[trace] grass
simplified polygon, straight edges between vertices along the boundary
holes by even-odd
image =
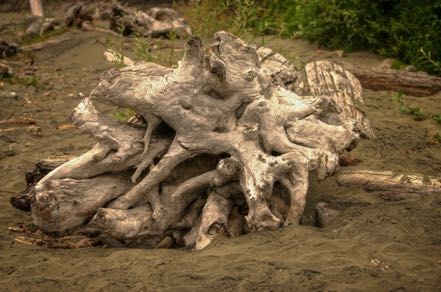
[[[142,61],[149,62],[153,60],[153,56],[151,54],[151,40],[142,37],[136,36],[134,42],[133,51],[134,49],[135,56],[137,61]]]
[[[395,94],[391,97],[391,99],[393,103],[398,105],[399,112],[410,115],[414,117],[414,120],[419,121],[425,120],[429,118],[430,118],[441,125],[441,114],[430,115],[423,112],[420,107],[416,106],[410,106],[404,101],[403,96],[404,98],[404,94],[402,91]]]
[[[280,30],[274,21],[269,18],[260,19],[264,9],[260,4],[260,1],[252,0],[228,0],[210,1],[192,0],[180,10],[188,21],[194,34],[204,38],[209,38],[216,32],[220,30],[226,30],[248,41],[255,41],[259,38],[260,44],[265,44],[265,36],[269,33],[273,33]]]
[[[0,78],[0,80],[7,82],[11,84],[16,84],[23,85],[27,87],[33,86],[36,89],[40,89],[42,85],[39,81],[36,76],[32,75],[25,75],[21,76],[17,75],[13,75],[7,78]]]
[[[122,123],[127,122],[128,122],[128,120],[136,114],[132,109],[128,108],[121,108],[113,114],[114,121],[115,120]]]
[[[58,36],[66,32],[67,28],[64,26],[60,26],[60,27],[46,33],[42,35],[33,36],[33,37],[28,36],[24,36],[20,41],[19,39],[19,44],[22,46],[28,45],[45,41],[56,36]]]

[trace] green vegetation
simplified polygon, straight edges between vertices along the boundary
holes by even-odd
[[[137,36],[135,37],[134,46],[134,52],[137,60],[140,61],[144,61],[149,62],[153,59],[151,54],[150,53],[151,49],[150,44],[150,39],[148,39],[141,37]]]
[[[403,101],[404,93],[402,92],[398,92],[391,97],[392,102],[398,105],[398,108],[401,113],[407,114],[413,116],[416,121],[421,121],[426,119],[430,117],[433,120],[440,124],[441,124],[441,114],[429,115],[423,112],[420,107],[415,106],[415,107],[409,105],[405,103],[404,99]]]
[[[258,21],[277,18],[277,22],[282,31],[282,35],[290,37],[301,37],[317,43],[321,46],[332,49],[340,48],[350,51],[364,49],[371,50],[384,56],[398,58],[404,62],[415,66],[430,73],[441,75],[440,63],[441,57],[441,1],[423,0],[419,1],[409,0],[375,0],[371,1],[355,0],[262,0],[262,4],[269,8]]]
[[[136,114],[132,109],[126,108],[120,108],[118,111],[113,114],[113,117],[116,121],[121,122],[126,122]]]
[[[17,40],[21,46],[30,45],[36,43],[43,42],[54,37],[61,35],[66,32],[67,27],[63,26],[61,26],[51,31],[46,32],[42,35],[32,36],[26,36],[26,35],[22,38]]]
[[[301,37],[330,49],[343,49],[348,51],[363,50],[370,50],[383,56],[397,58],[402,61],[393,64],[393,68],[402,69],[407,64],[413,64],[416,68],[432,74],[441,75],[441,1],[421,0],[375,0],[371,1],[359,0],[232,0],[208,1],[192,0],[184,12],[195,34],[206,38],[218,30],[228,30],[244,38],[251,36],[253,40],[261,36],[261,43],[264,44],[264,35],[273,34],[289,37]]]
[[[419,107],[413,107],[406,104],[403,99],[404,94],[403,92],[399,92],[395,94],[391,98],[394,103],[398,104],[400,112],[414,116],[415,121],[416,120],[422,120],[426,119],[426,116]]]
[[[208,1],[192,0],[186,8],[182,9],[190,25],[194,34],[203,37],[211,37],[214,32],[221,30],[227,30],[247,40],[255,40],[260,37],[260,41],[263,45],[265,34],[277,34],[280,30],[276,24],[268,14],[268,5],[259,3],[263,1],[251,0],[232,0]]]

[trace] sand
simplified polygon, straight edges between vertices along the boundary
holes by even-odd
[[[0,87],[0,119],[25,116],[34,118],[42,131],[42,137],[37,137],[25,131],[18,131],[0,135],[0,291],[224,291],[441,291],[441,195],[425,195],[401,201],[387,201],[358,188],[338,187],[334,176],[318,184],[312,177],[305,219],[312,218],[315,204],[321,201],[329,202],[341,208],[341,214],[326,228],[304,225],[287,227],[276,231],[258,232],[235,238],[218,238],[202,251],[86,248],[73,250],[57,250],[11,244],[13,237],[6,228],[20,222],[30,222],[29,214],[13,209],[8,203],[9,197],[25,188],[24,171],[32,167],[34,161],[51,155],[83,153],[93,144],[93,140],[75,129],[57,129],[58,125],[68,124],[68,115],[80,100],[79,92],[87,95],[97,83],[101,72],[110,66],[102,58],[107,36],[101,33],[71,31],[62,35],[72,37],[68,41],[17,60],[24,63],[34,58],[34,65],[16,66],[15,70],[20,73],[35,67],[39,88],[6,82]],[[365,90],[366,109],[378,139],[363,142],[350,154],[362,160],[359,165],[342,169],[367,169],[392,170],[440,175],[441,165],[441,145],[434,142],[433,136],[441,131],[441,125],[430,119],[415,121],[412,116],[401,113],[390,99],[394,92],[374,92]],[[298,66],[312,60],[327,58],[340,58],[331,52],[324,51],[302,41],[275,39],[267,45],[285,54]],[[405,97],[406,103],[419,107],[427,114],[441,114],[441,93],[433,96],[420,98]],[[380,64],[382,58],[368,53],[356,53],[345,56],[344,61],[373,66]],[[20,15],[2,15],[0,24],[7,22],[6,18],[20,19]],[[101,107],[110,114],[113,109]],[[11,97],[11,92],[16,92],[18,97]]]

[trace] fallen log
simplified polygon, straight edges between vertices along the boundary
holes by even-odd
[[[303,85],[288,90],[280,79],[284,74],[271,75],[268,63],[259,61],[255,48],[233,35],[222,31],[215,34],[213,44],[208,48],[204,48],[200,39],[192,36],[186,44],[184,57],[175,70],[152,63],[135,63],[119,69],[110,69],[103,74],[99,84],[74,110],[70,117],[71,122],[98,142],[91,150],[59,166],[46,175],[32,188],[31,213],[34,223],[45,232],[72,233],[76,228],[91,227],[125,245],[149,248],[177,246],[201,249],[220,233],[232,236],[257,230],[273,229],[291,224],[298,224],[305,207],[310,172],[315,172],[319,180],[331,175],[339,168],[339,155],[346,150],[354,148],[362,137],[368,138],[373,136],[369,122],[358,106],[363,102],[360,83],[353,75],[340,66],[328,61],[308,63],[301,75]],[[98,112],[93,103],[97,102],[133,109],[142,123],[119,123]]]
[[[358,186],[363,188],[368,191],[376,191],[397,193],[416,194],[428,194],[441,193],[441,177],[428,176],[419,174],[406,174],[389,171],[379,171],[362,170],[358,171],[347,171],[339,175],[337,179],[339,184],[347,186]]]
[[[413,72],[384,68],[362,66],[354,65],[349,63],[339,62],[341,66],[353,74],[358,78],[363,87],[363,88],[378,91],[378,90],[403,91],[405,94],[413,96],[428,96],[436,93],[441,90],[441,77],[433,76],[423,72]]]

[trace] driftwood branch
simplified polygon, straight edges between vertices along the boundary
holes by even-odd
[[[376,191],[415,194],[426,194],[441,193],[441,177],[427,176],[419,174],[405,174],[389,171],[374,171],[362,170],[360,171],[351,171],[345,172],[338,176],[338,181],[341,185],[358,186],[363,188],[368,191]]]

